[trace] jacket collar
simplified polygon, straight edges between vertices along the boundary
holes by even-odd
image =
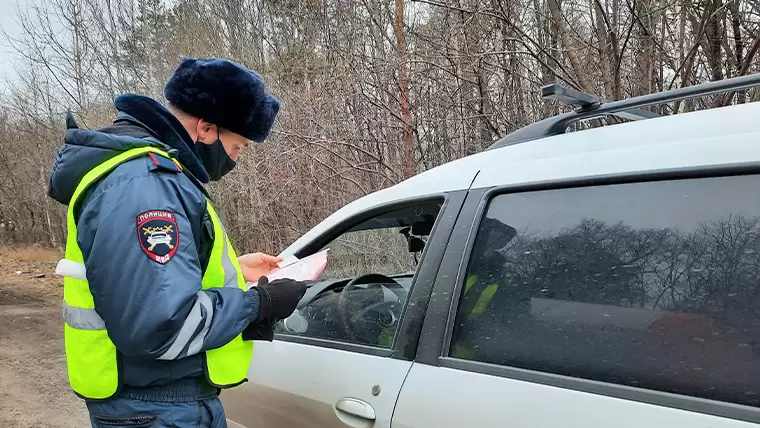
[[[177,118],[164,106],[152,98],[134,94],[126,94],[117,97],[114,104],[118,112],[116,121],[126,120],[142,127],[157,139],[177,152],[177,157],[179,161],[196,179],[205,184],[209,182],[209,176],[202,163],[195,147],[195,143]]]

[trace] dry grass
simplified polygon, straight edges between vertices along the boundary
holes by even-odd
[[[33,285],[56,289],[62,287],[62,278],[54,274],[56,263],[63,257],[63,251],[55,249],[36,246],[28,247],[15,247],[0,246],[0,283],[19,285]],[[45,277],[37,277],[43,275]]]
[[[0,256],[14,260],[24,262],[51,262],[56,263],[61,258],[63,254],[61,250],[39,247],[14,248],[0,247]]]

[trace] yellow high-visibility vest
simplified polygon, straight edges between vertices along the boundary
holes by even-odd
[[[468,320],[472,320],[477,318],[482,315],[482,314],[489,305],[499,288],[499,284],[495,283],[492,283],[485,288],[480,295],[468,317]],[[478,280],[478,275],[472,274],[466,281],[464,294],[466,295],[472,287]]]
[[[118,351],[108,335],[104,320],[97,314],[87,281],[65,276],[63,309],[65,347],[69,381],[73,390],[82,397],[93,399],[105,399],[113,396],[118,392],[121,382],[117,358]],[[205,367],[206,377],[212,385],[223,388],[243,383],[253,355],[253,342],[245,340],[239,335],[222,347],[205,351]],[[233,285],[246,291],[246,285],[235,253],[222,224],[211,204],[207,199],[207,209],[213,224],[215,236],[208,265],[202,279],[202,290]],[[152,152],[175,161],[167,152],[153,147],[142,147],[125,151],[95,167],[87,173],[76,188],[68,207],[67,229],[68,233],[65,258],[78,263],[84,263],[82,254],[77,242],[77,230],[75,222],[74,208],[78,199],[88,187],[125,162]]]
[[[489,285],[480,293],[473,308],[467,316],[467,320],[470,321],[476,319],[481,316],[492,300],[499,288],[499,284],[494,283]],[[451,354],[453,357],[465,359],[472,359],[474,356],[474,350],[464,344],[454,343],[451,348]],[[473,274],[469,276],[466,282],[463,296],[467,294],[473,286],[479,280],[478,275]]]

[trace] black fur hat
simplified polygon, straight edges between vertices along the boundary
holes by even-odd
[[[187,113],[205,120],[257,142],[263,142],[268,136],[280,106],[278,99],[266,92],[264,81],[257,73],[229,60],[217,58],[184,58],[164,88],[164,95],[172,105]]]

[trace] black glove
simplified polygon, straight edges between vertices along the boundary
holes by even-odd
[[[260,297],[260,308],[256,323],[266,320],[273,321],[278,321],[286,318],[292,314],[296,308],[298,303],[306,292],[306,287],[305,283],[289,279],[279,279],[270,283],[267,277],[263,276],[259,279],[256,287],[251,288],[251,290],[258,290]]]
[[[250,323],[242,333],[242,340],[258,341],[263,340],[271,342],[274,337],[274,327],[275,323],[271,321],[265,320],[263,321]]]

